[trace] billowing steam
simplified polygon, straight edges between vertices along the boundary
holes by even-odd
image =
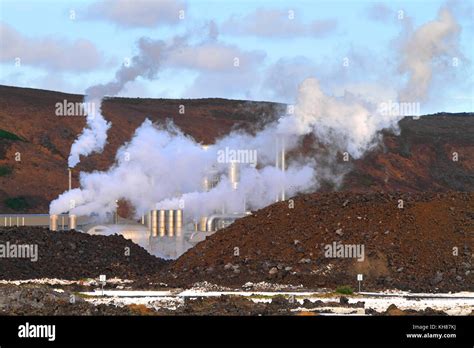
[[[428,92],[433,73],[433,66],[437,60],[444,58],[452,59],[457,57],[459,60],[459,53],[457,48],[459,40],[460,27],[451,13],[447,8],[442,8],[438,14],[438,18],[423,25],[413,33],[409,33],[410,37],[404,43],[401,48],[403,58],[399,68],[402,73],[408,73],[409,79],[404,89],[400,93],[398,98],[402,101],[419,101],[424,99]]]
[[[285,175],[274,167],[275,153],[276,125],[267,128],[254,137],[244,133],[234,133],[205,148],[191,138],[186,136],[171,123],[164,126],[157,126],[147,119],[138,129],[130,142],[119,149],[116,158],[117,164],[106,172],[97,172],[81,175],[81,189],[74,189],[63,194],[51,204],[51,214],[69,210],[71,202],[77,207],[70,210],[77,215],[104,214],[115,210],[115,200],[125,198],[131,202],[139,215],[156,206],[164,208],[177,207],[184,204],[188,218],[209,214],[224,207],[226,211],[241,212],[245,206],[251,209],[260,208],[274,201],[283,186],[290,195],[314,185],[315,172],[312,166],[290,163]],[[227,172],[229,163],[217,163],[218,151],[226,148],[235,148],[234,144],[239,144],[239,151],[254,151],[258,148],[258,166],[253,168],[252,163],[241,164],[239,190],[233,191],[229,182]],[[208,192],[202,192],[203,177],[210,172],[221,179],[220,183]]]
[[[164,125],[156,125],[147,120],[138,128],[130,142],[122,146],[117,152],[115,165],[106,172],[81,173],[80,181],[81,187],[64,193],[51,203],[50,212],[56,214],[68,211],[77,215],[95,215],[103,216],[115,210],[115,200],[126,199],[135,207],[137,217],[155,208],[175,209],[179,207],[184,208],[186,221],[190,221],[223,209],[227,212],[241,212],[245,209],[258,209],[273,202],[283,187],[289,196],[305,191],[317,189],[321,180],[333,174],[324,163],[332,162],[338,152],[347,152],[354,158],[359,158],[376,143],[379,132],[385,128],[394,128],[403,115],[380,111],[379,105],[382,101],[371,95],[370,102],[347,92],[343,97],[330,96],[324,93],[316,79],[311,78],[304,81],[300,86],[294,112],[286,114],[254,135],[242,132],[233,132],[205,148],[184,134],[171,123]],[[432,72],[430,67],[433,61],[452,49],[444,44],[449,37],[456,32],[456,25],[450,13],[443,9],[438,20],[422,26],[407,39],[402,66],[409,76],[408,84],[401,93],[422,99],[427,92]],[[118,70],[115,82],[91,88],[88,93],[92,98],[118,93],[125,83],[139,76],[151,78],[155,75],[161,55],[166,53],[168,45],[163,43],[141,40],[140,54],[133,59],[132,67]],[[297,148],[306,134],[313,134],[318,141],[330,149],[328,157],[321,162],[318,157],[289,159],[284,173],[275,167],[276,142],[284,143],[287,151]],[[219,153],[225,149],[244,151],[257,151],[257,165],[241,163],[240,182],[237,190],[232,190],[227,173],[229,162],[219,162]],[[209,191],[203,191],[202,180],[210,173],[219,178],[219,183]]]
[[[159,68],[164,55],[179,46],[184,38],[176,37],[169,43],[159,40],[154,41],[142,38],[138,42],[138,47],[139,53],[126,63],[116,72],[114,80],[106,84],[100,84],[90,87],[86,91],[86,102],[99,106],[98,111],[87,116],[87,125],[81,134],[72,145],[68,163],[69,167],[73,168],[79,163],[81,155],[86,156],[94,152],[101,152],[106,144],[107,136],[107,132],[111,124],[105,120],[101,112],[102,99],[107,96],[115,96],[122,90],[128,82],[132,82],[139,76],[150,79],[154,79]]]
[[[105,120],[101,113],[101,100],[91,100],[87,97],[85,101],[87,103],[94,103],[93,105],[99,105],[98,111],[93,108],[88,108],[94,112],[88,112],[86,120],[87,124],[78,138],[72,143],[70,154],[68,160],[68,166],[71,168],[75,167],[80,161],[80,156],[86,156],[94,152],[101,152],[106,144],[107,138],[107,132],[111,125],[110,123]]]

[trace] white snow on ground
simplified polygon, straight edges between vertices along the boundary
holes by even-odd
[[[103,298],[101,290],[82,293],[89,296],[86,300],[96,304],[102,303],[113,304],[121,306],[134,303],[156,308],[160,307],[175,308],[183,303],[185,297],[205,297],[229,295],[250,297],[253,302],[270,303],[272,297],[279,295],[288,296],[295,296],[295,300],[302,304],[305,299],[314,302],[318,300],[325,302],[338,302],[341,295],[328,296],[324,293],[305,292],[265,291],[207,291],[196,289],[188,289],[181,291],[129,291],[105,290]],[[365,293],[349,298],[349,303],[365,302],[365,308],[371,308],[383,313],[392,303],[402,310],[408,309],[423,310],[429,307],[435,310],[441,310],[450,315],[467,315],[474,309],[474,293],[467,292],[435,294],[423,293],[418,294],[399,292],[389,293]],[[326,308],[336,314],[345,314],[354,313],[360,315],[364,314],[364,308],[326,307],[312,309],[299,308],[293,311],[320,311]]]
[[[171,310],[175,310],[176,308],[184,303],[184,299],[179,297],[162,296],[162,297],[141,296],[137,297],[105,297],[89,298],[85,298],[85,300],[92,303],[96,305],[103,304],[110,305],[114,305],[120,307],[133,304],[144,305],[149,308],[152,308],[157,310],[161,308],[166,308]]]
[[[361,292],[358,294],[365,296],[383,296],[387,297],[396,296],[401,296],[417,298],[426,297],[430,298],[437,297],[449,298],[460,297],[470,297],[474,299],[474,292],[468,292],[446,293],[413,293],[404,291],[394,290],[389,290],[382,292]]]
[[[245,283],[242,287],[242,289],[249,291],[249,290],[260,291],[276,291],[291,290],[295,290],[303,288],[303,285],[292,285],[280,284],[268,283],[263,281],[261,282],[255,283],[249,282]]]
[[[37,284],[58,285],[69,285],[77,283],[76,281],[63,280],[54,278],[41,278],[43,279],[39,279],[17,280],[0,280],[0,284],[7,285],[20,285],[29,283],[33,284]]]
[[[295,309],[291,310],[291,312],[299,312],[303,311],[307,312],[311,311],[318,312],[318,315],[365,315],[365,308],[360,308],[338,307],[320,307],[312,309],[307,309],[303,307],[300,307]],[[320,313],[320,311],[328,311],[331,313]]]
[[[103,290],[97,289],[91,292],[80,292],[87,296],[96,296],[119,297],[126,297],[130,298],[143,297],[147,297],[151,298],[160,297],[172,296],[174,294],[170,291],[148,291],[126,290]]]
[[[450,315],[466,315],[471,313],[474,309],[474,297],[470,296],[469,298],[451,298],[448,296],[442,296],[445,298],[424,298],[420,299],[400,297],[366,297],[358,299],[360,301],[365,301],[365,308],[372,308],[379,312],[387,309],[390,304],[395,304],[398,308],[403,310],[408,309],[423,310],[429,307],[435,310],[441,310]]]
[[[87,286],[95,286],[99,284],[98,279],[89,278],[81,280],[66,280],[54,278],[41,278],[39,279],[15,280],[0,280],[0,284],[9,285],[9,284],[14,285],[28,284],[28,283],[32,284],[49,285],[70,285],[75,284]],[[131,283],[134,281],[130,280],[117,278],[111,278],[107,280],[107,284],[122,284]]]

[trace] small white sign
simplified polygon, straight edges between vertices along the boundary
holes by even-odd
[[[363,279],[363,274],[358,274],[357,276],[357,280],[360,281],[364,280]]]
[[[99,281],[104,282],[106,281],[106,275],[100,275],[99,277]]]

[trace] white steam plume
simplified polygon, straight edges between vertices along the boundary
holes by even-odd
[[[50,212],[56,214],[68,211],[78,215],[105,215],[115,210],[115,200],[126,199],[135,207],[137,217],[155,208],[177,208],[184,203],[185,217],[187,221],[211,214],[224,206],[227,212],[242,211],[245,203],[248,209],[258,209],[273,202],[283,186],[289,196],[302,191],[317,189],[322,178],[328,178],[329,168],[337,152],[346,151],[354,158],[359,158],[376,143],[381,129],[394,128],[403,115],[381,112],[378,106],[382,100],[377,96],[370,96],[370,102],[347,92],[339,98],[325,94],[316,79],[307,79],[300,86],[294,113],[282,116],[278,121],[270,124],[254,135],[242,132],[234,132],[220,139],[205,149],[193,139],[185,135],[171,123],[164,126],[157,126],[146,120],[136,131],[133,139],[118,150],[115,165],[105,172],[81,173],[80,182],[82,187],[64,193],[51,203]],[[329,155],[322,161],[318,158],[288,159],[286,173],[275,169],[275,139],[284,139],[287,152],[300,146],[303,135],[314,134],[315,138],[329,149]],[[257,166],[242,166],[238,191],[232,190],[227,173],[228,163],[216,163],[218,151],[227,148],[242,150],[257,150],[258,158]],[[445,49],[430,49],[451,35],[452,30],[441,30],[442,34],[429,36],[427,45],[423,40],[426,26],[422,26],[406,42],[416,42],[430,52],[407,55],[403,62],[417,61],[429,65],[439,57],[447,54]],[[219,184],[208,192],[203,191],[202,179],[212,168],[220,178]],[[418,95],[421,99],[428,92],[428,88],[416,88]],[[413,82],[426,81],[413,72]],[[145,56],[137,60],[146,65],[149,57]],[[407,64],[408,67],[417,67],[419,63]],[[154,69],[145,69],[141,72],[152,72]],[[450,18],[445,13],[441,18]],[[407,71],[420,71],[412,68]],[[71,209],[71,201],[75,207]]]
[[[86,156],[94,152],[101,152],[106,144],[107,138],[107,132],[112,124],[106,121],[101,114],[101,100],[97,101],[85,99],[85,102],[94,104],[91,105],[99,105],[98,111],[93,108],[84,108],[85,110],[89,109],[94,111],[88,113],[86,120],[87,124],[78,138],[72,143],[70,154],[68,160],[68,166],[71,168],[75,167],[80,161],[80,155]]]
[[[116,73],[114,80],[106,84],[99,84],[88,88],[85,92],[86,94],[85,101],[94,105],[98,105],[98,111],[87,115],[87,124],[81,134],[72,145],[68,161],[69,168],[75,167],[80,161],[80,156],[86,156],[94,152],[101,152],[106,144],[107,138],[107,132],[112,124],[106,121],[103,116],[101,110],[102,99],[107,96],[115,96],[122,90],[127,83],[133,81],[140,76],[149,79],[154,79],[163,59],[163,56],[180,45],[184,39],[183,37],[175,37],[171,42],[167,43],[160,40],[150,40],[142,37],[138,42],[139,53],[131,59],[130,64],[123,65]]]
[[[438,14],[438,18],[423,25],[417,29],[414,33],[410,33],[410,37],[403,43],[401,48],[403,58],[400,63],[399,70],[403,73],[408,73],[409,78],[407,82],[406,87],[401,90],[399,96],[400,101],[422,101],[427,96],[432,78],[434,66],[439,59],[446,58],[451,59],[455,57],[461,57],[458,51],[460,27],[451,12],[446,8],[441,8]]]

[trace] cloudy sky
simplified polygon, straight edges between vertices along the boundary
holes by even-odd
[[[474,40],[473,8],[470,1],[336,1],[262,1],[146,0],[85,1],[0,0],[0,84],[81,93],[91,86],[112,81],[121,67],[133,67],[136,57],[145,51],[155,66],[152,73],[142,74],[126,83],[118,95],[135,97],[182,98],[222,97],[226,98],[293,102],[299,85],[307,77],[316,77],[328,94],[337,95],[348,93],[383,96],[388,100],[395,96],[393,91],[409,79],[403,66],[412,55],[421,56],[417,49],[429,49],[429,44],[419,42],[416,37],[407,44],[406,37],[426,23],[440,19],[440,9],[447,8],[455,19],[456,46],[443,47],[444,59],[433,62],[427,99],[423,101],[422,113],[442,111],[473,111],[474,82],[473,78]]]

